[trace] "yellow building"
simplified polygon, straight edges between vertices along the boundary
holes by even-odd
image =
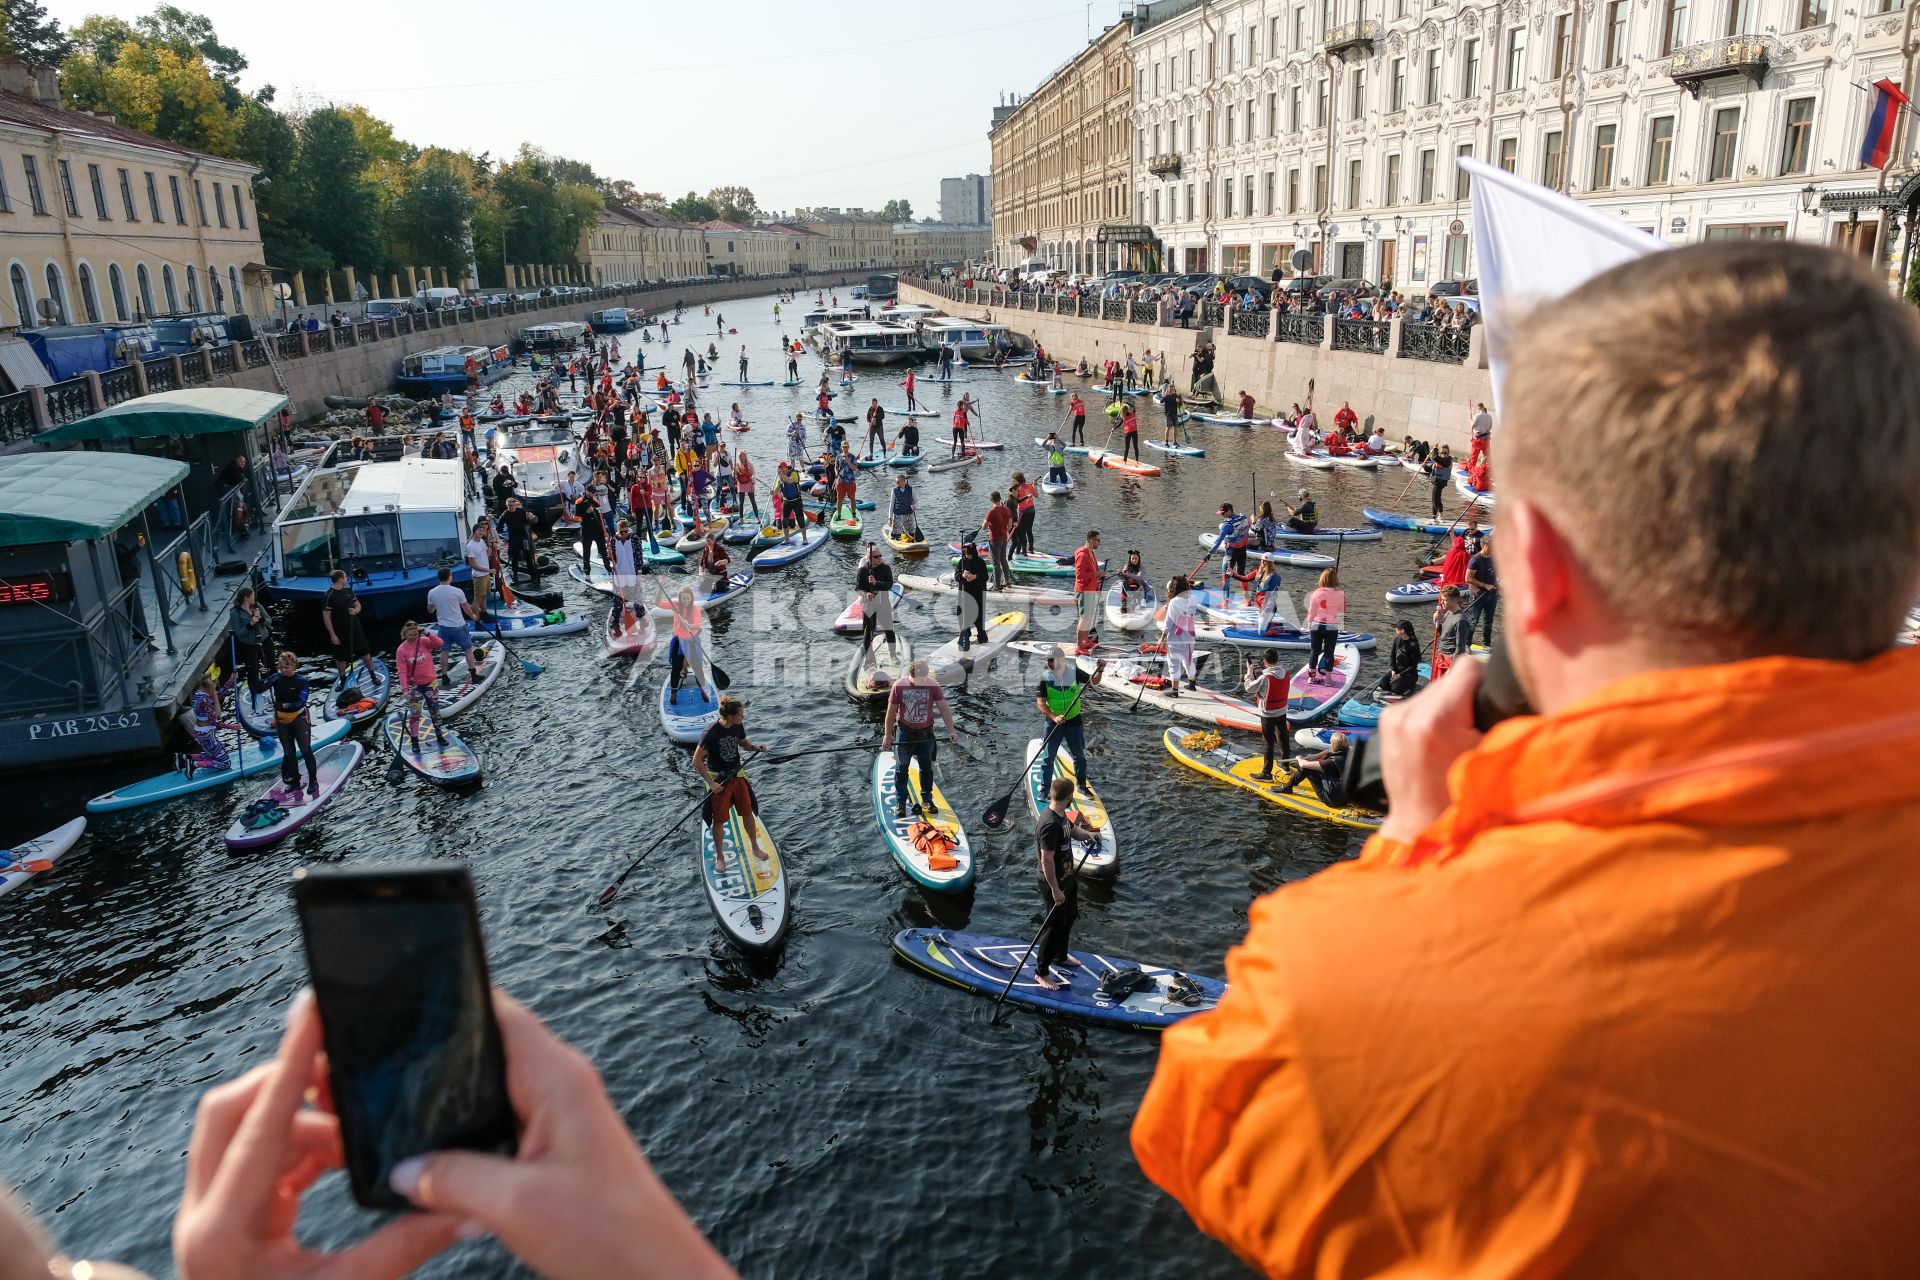
[[[0,60],[0,256],[5,262],[9,285],[0,304],[0,324],[11,326],[128,321],[176,312],[217,311],[263,314],[270,310],[249,165],[200,153],[144,135],[105,116],[61,108],[56,70]]]
[[[845,270],[892,267],[895,247],[892,221],[872,215],[861,209],[817,208],[799,211],[795,216],[797,224],[818,230],[827,240],[827,250],[823,270]]]
[[[583,232],[577,255],[588,266],[589,278],[594,284],[622,284],[656,280],[698,278],[707,274],[704,231],[698,227],[681,223],[659,213],[620,206],[604,206]]]
[[[1058,270],[1096,272],[1125,264],[1125,243],[1103,243],[1098,231],[1103,222],[1117,227],[1130,221],[1133,70],[1126,46],[1131,31],[1130,20],[1110,26],[1021,102],[995,110],[991,134],[992,251],[999,265],[1017,265],[1037,257]]]
[[[700,224],[705,240],[705,274],[755,276],[787,274],[789,268],[790,238],[762,227],[745,225],[724,220],[714,220]]]
[[[956,265],[984,260],[990,251],[992,235],[990,226],[957,224],[925,220],[917,222],[900,222],[893,225],[894,247],[892,265],[899,268],[925,268],[936,265]]]
[[[829,238],[818,228],[797,223],[783,221],[764,224],[765,229],[787,238],[789,271],[800,273],[815,273],[829,269]]]

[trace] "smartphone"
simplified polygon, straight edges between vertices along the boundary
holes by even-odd
[[[398,863],[359,868],[309,867],[295,872],[294,894],[327,1055],[333,1104],[341,1125],[345,1162],[355,1200],[368,1208],[403,1209],[411,1205],[387,1184],[392,1167],[406,1158],[450,1147],[512,1155],[515,1150],[515,1121],[506,1087],[502,1042],[490,1000],[490,983],[469,873],[458,865]]]

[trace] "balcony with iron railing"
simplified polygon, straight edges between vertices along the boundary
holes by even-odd
[[[1147,158],[1146,167],[1150,174],[1161,177],[1178,177],[1182,169],[1182,156],[1177,153],[1160,153]]]
[[[1370,19],[1360,19],[1328,29],[1323,42],[1323,52],[1328,56],[1346,59],[1350,54],[1360,57],[1372,56],[1376,40],[1380,37],[1379,23]]]
[[[1737,34],[1681,47],[1672,54],[1665,69],[1669,77],[1698,98],[1702,85],[1715,79],[1745,75],[1758,87],[1778,52],[1778,41],[1771,35]]]

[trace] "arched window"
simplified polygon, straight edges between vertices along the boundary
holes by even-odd
[[[136,268],[136,277],[140,308],[141,318],[149,319],[156,313],[149,269],[145,263],[139,263]]]
[[[228,275],[230,288],[228,298],[229,302],[228,309],[232,314],[239,314],[244,311],[244,296],[236,266],[229,266]]]
[[[125,322],[130,320],[123,274],[118,264],[109,264],[109,286],[117,321]]]
[[[198,274],[195,266],[189,265],[186,268],[186,289],[187,307],[190,312],[197,312],[201,309],[198,285]]]
[[[225,312],[225,287],[216,266],[209,264],[207,269],[210,309],[217,312]]]
[[[162,273],[162,281],[169,313],[178,313],[180,309],[179,298],[174,273],[170,264],[163,264]]]
[[[63,324],[68,323],[68,314],[62,278],[58,268],[54,263],[48,263],[45,270],[48,298],[52,305],[52,314],[48,323]]]
[[[10,279],[19,325],[23,328],[35,328],[38,322],[35,312],[33,297],[26,272],[20,264],[16,263],[10,267]]]
[[[81,262],[77,267],[77,278],[82,311],[88,324],[100,324],[101,319],[93,274],[89,265]]]

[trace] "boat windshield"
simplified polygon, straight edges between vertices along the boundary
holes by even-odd
[[[325,577],[331,573],[337,557],[337,544],[334,534],[334,523],[330,518],[280,524],[279,528],[281,571],[285,577]]]
[[[406,512],[399,515],[400,548],[405,564],[411,566],[447,564],[451,566],[459,560],[461,539],[456,516],[451,512]]]
[[[339,546],[340,567],[364,572],[397,571],[402,567],[401,544],[396,516],[384,514],[344,517],[335,521]]]

